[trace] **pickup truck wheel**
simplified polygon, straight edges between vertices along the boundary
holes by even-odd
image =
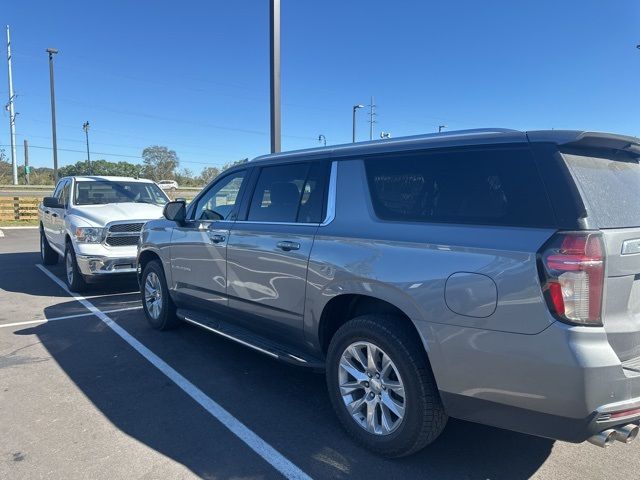
[[[434,441],[444,429],[447,419],[429,363],[419,338],[396,317],[381,315],[364,315],[347,322],[337,331],[331,340],[327,356],[326,376],[330,399],[338,417],[346,430],[360,443],[374,452],[389,457],[399,457],[409,455],[423,448]]]
[[[145,314],[150,325],[154,328],[160,330],[166,330],[174,327],[179,323],[176,313],[176,308],[172,300],[169,295],[163,268],[161,264],[158,260],[153,260],[146,264],[142,274],[141,285],[142,303]]]
[[[47,239],[42,227],[40,229],[40,250],[42,262],[45,265],[53,265],[57,263],[59,259],[58,253],[52,249]]]
[[[71,243],[67,242],[65,253],[65,269],[67,284],[72,292],[84,292],[87,288],[87,284],[83,276],[78,267],[75,252]]]

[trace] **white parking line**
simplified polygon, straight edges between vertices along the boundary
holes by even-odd
[[[3,238],[5,236],[3,231],[1,229],[0,231],[0,238]]]
[[[175,370],[104,313],[85,298],[70,291],[64,283],[39,263],[38,268],[72,297],[92,312],[103,322],[141,355],[165,375],[249,447],[288,479],[305,480],[312,480],[309,476],[241,422],[221,406]]]
[[[96,315],[92,312],[86,312],[84,313],[76,314],[64,316],[41,319],[33,320],[29,321],[17,322],[6,324],[0,324],[0,328],[20,326],[32,324],[53,322],[54,321],[69,319]],[[102,312],[105,313],[112,313],[128,311],[133,310],[142,309],[142,306],[138,306],[134,307],[131,307],[109,310]]]

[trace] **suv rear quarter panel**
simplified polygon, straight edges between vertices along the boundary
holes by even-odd
[[[387,222],[376,219],[369,197],[363,162],[358,159],[338,162],[336,216],[332,223],[319,227],[311,254],[308,273],[305,318],[305,333],[309,346],[319,351],[319,323],[323,309],[332,298],[345,294],[361,294],[387,301],[403,311],[414,323],[429,354],[439,386],[447,385],[457,392],[474,387],[473,377],[484,371],[483,385],[498,391],[504,383],[487,381],[485,365],[475,369],[467,363],[472,358],[463,354],[470,348],[480,353],[497,338],[504,344],[524,335],[528,337],[542,332],[555,321],[549,313],[541,293],[536,263],[536,252],[555,231],[546,229]],[[459,296],[460,303],[478,307],[481,315],[476,317],[472,307],[468,315],[453,312],[445,299],[445,287],[449,278],[456,272],[471,273],[495,283],[496,297],[494,308],[485,308],[487,281],[459,283],[453,297]],[[457,368],[467,364],[463,382],[449,382],[450,373],[444,374],[452,354],[461,354]],[[493,350],[486,348],[495,362],[495,351],[505,353],[513,348]],[[457,344],[447,354],[442,350]],[[501,372],[495,372],[497,381]],[[505,368],[510,368],[505,359]]]

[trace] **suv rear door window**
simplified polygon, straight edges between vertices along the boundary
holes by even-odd
[[[638,158],[622,152],[605,151],[579,152],[563,153],[564,158],[572,174],[576,180],[589,208],[589,214],[594,217],[599,228],[613,228],[640,227],[640,166]]]
[[[265,167],[261,170],[250,205],[248,216],[248,221],[302,223],[320,223],[323,211],[325,184],[325,166],[317,161],[312,164],[306,163],[282,165],[270,167]]]
[[[424,152],[408,154],[390,154],[365,160],[367,176],[374,209],[378,217],[384,220],[518,226],[527,227],[554,227],[555,221],[546,194],[529,148],[503,148]]]

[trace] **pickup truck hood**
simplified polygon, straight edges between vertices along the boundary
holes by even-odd
[[[162,218],[163,212],[163,206],[143,203],[130,203],[118,203],[99,205],[88,205],[74,206],[67,214],[86,221],[94,226],[103,226],[110,222],[128,220],[149,220]]]

